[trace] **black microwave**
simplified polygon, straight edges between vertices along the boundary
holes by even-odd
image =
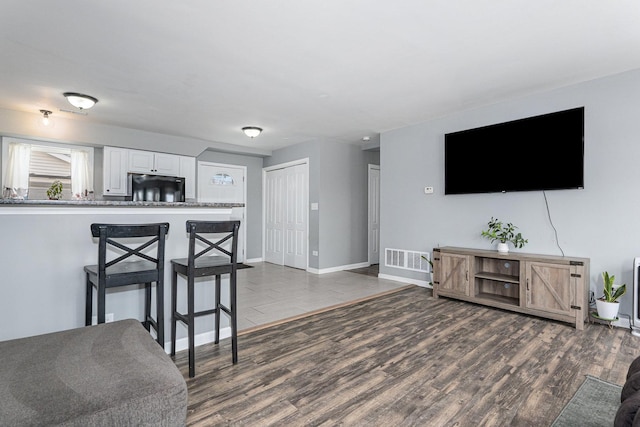
[[[135,201],[174,202],[185,202],[185,178],[179,177],[144,174],[128,173],[128,200]]]

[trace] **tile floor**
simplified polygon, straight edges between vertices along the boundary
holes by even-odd
[[[371,273],[378,269],[375,265],[368,269],[362,269],[317,275],[301,270],[262,262],[251,264],[254,268],[238,270],[238,330],[240,331],[324,308],[407,286],[407,284],[378,278]]]

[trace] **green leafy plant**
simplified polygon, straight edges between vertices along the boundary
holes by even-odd
[[[421,258],[428,262],[429,266],[430,265],[432,271],[433,267],[433,262],[428,258],[423,255],[421,255]]]
[[[433,280],[432,278],[433,272],[433,262],[428,258],[423,255],[421,255],[421,258],[426,261],[427,261],[430,266],[430,273],[429,277]],[[433,286],[433,282],[431,281],[427,283],[429,283]]]
[[[620,297],[626,293],[626,284],[624,284],[613,289],[614,285],[615,278],[614,274],[610,276],[605,270],[602,274],[604,285],[604,295],[601,299],[607,302],[616,302]]]
[[[46,193],[49,198],[49,199],[56,200],[60,199],[62,195],[63,188],[63,184],[59,180],[55,180],[47,190]]]
[[[492,243],[497,240],[503,243],[511,242],[516,248],[522,248],[529,241],[522,237],[521,233],[517,233],[514,231],[518,228],[511,223],[504,224],[496,218],[492,217],[488,224],[488,229],[481,232],[481,236],[488,238]]]

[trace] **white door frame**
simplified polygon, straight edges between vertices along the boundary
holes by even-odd
[[[304,165],[306,166],[306,188],[303,189],[306,193],[307,205],[305,211],[305,224],[306,246],[307,250],[306,257],[306,265],[305,270],[309,272],[309,157],[262,168],[263,169],[262,180],[262,192],[263,196],[266,195],[266,174],[271,171],[288,168],[293,166]],[[262,197],[262,259],[266,260],[266,197]]]
[[[241,258],[238,257],[241,262],[246,262],[247,258],[247,248],[246,241],[247,233],[246,218],[248,217],[247,198],[247,166],[228,164],[206,161],[197,161],[196,177],[196,181],[198,181],[198,174],[200,165],[203,164],[208,166],[221,167],[228,167],[242,169],[243,171],[243,202],[245,206],[244,208],[243,217],[241,221],[241,228],[243,228],[243,232],[241,233],[240,240],[244,253]],[[200,202],[200,186],[198,182],[196,193],[196,200]]]
[[[379,175],[380,169],[380,165],[368,164],[368,198],[367,202],[368,208],[368,249],[367,247],[368,255],[368,262],[371,266],[371,250],[372,244],[371,240],[372,230],[373,226],[372,225],[371,199],[372,185],[372,171],[377,170]],[[379,200],[378,201],[378,219],[380,211]],[[380,256],[380,249],[378,246],[378,256]],[[378,264],[380,261],[378,258]]]

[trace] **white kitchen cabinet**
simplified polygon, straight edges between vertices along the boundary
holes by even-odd
[[[185,178],[185,199],[196,199],[196,161],[195,157],[183,156],[179,156],[179,172],[178,176]]]
[[[127,194],[127,175],[129,155],[129,150],[121,148],[111,147],[104,147],[103,176],[103,195],[108,196],[122,196]]]
[[[150,173],[159,175],[178,176],[180,169],[180,156],[162,153],[158,153],[138,150],[129,150],[129,166],[128,171],[138,173]]]

